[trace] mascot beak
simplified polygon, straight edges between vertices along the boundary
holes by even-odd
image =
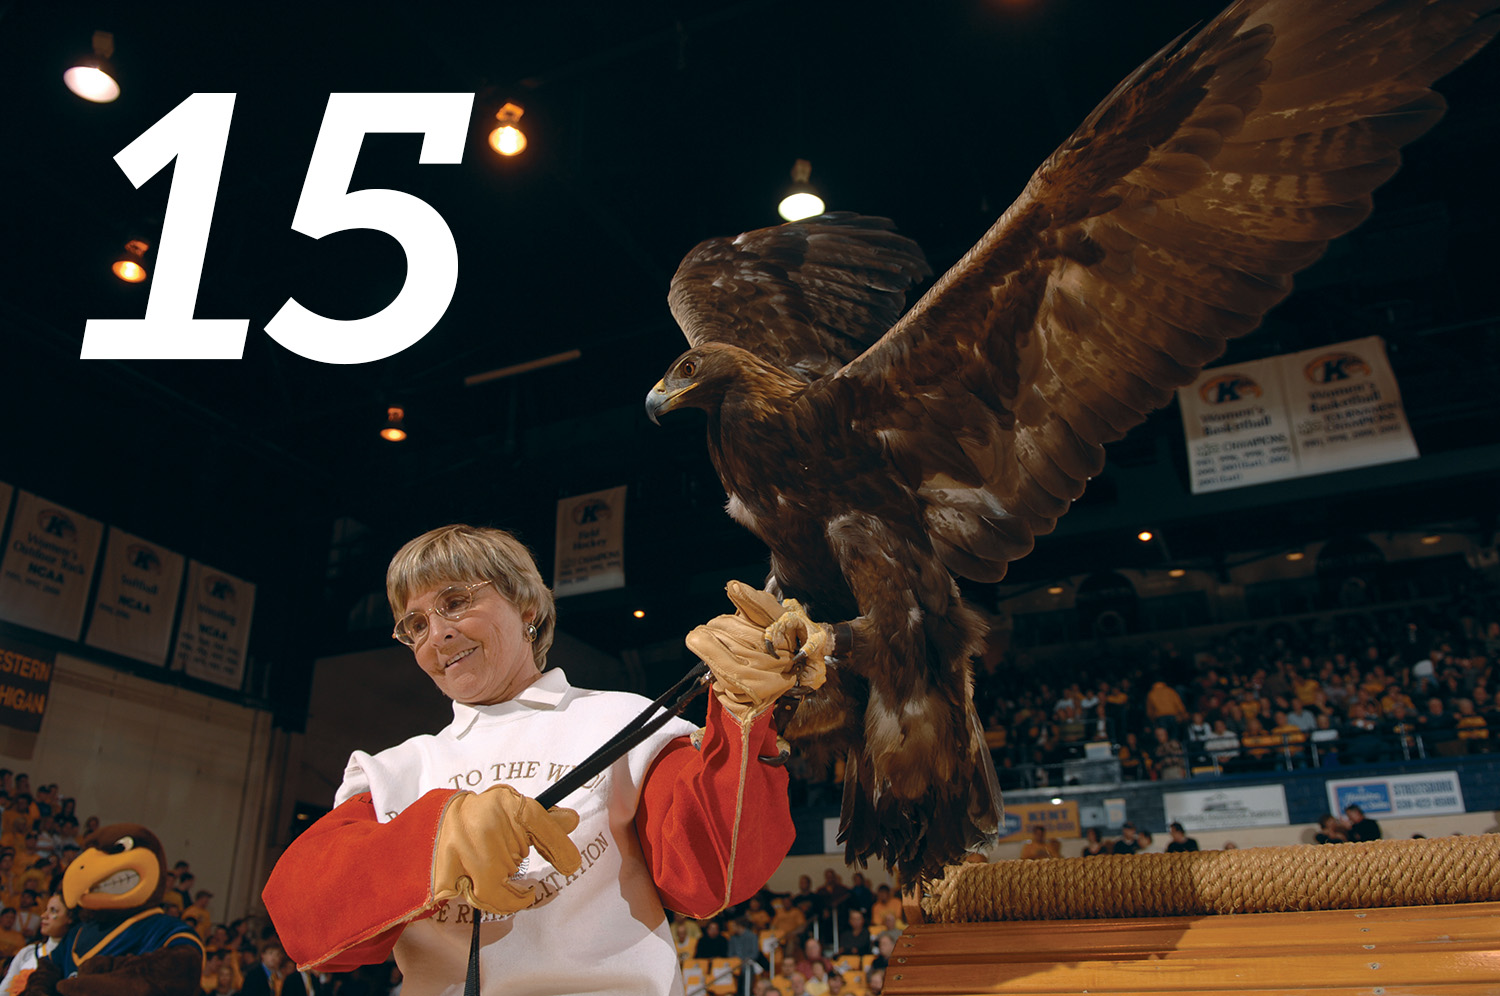
[[[645,409],[649,419],[655,424],[659,425],[659,416],[674,409],[682,396],[692,389],[692,384],[674,391],[669,391],[664,378],[658,381],[648,393],[645,403]]]
[[[89,910],[133,909],[146,903],[155,891],[159,874],[159,863],[155,854],[146,847],[135,847],[128,837],[121,839],[131,845],[124,850],[107,852],[91,847],[80,853],[69,865],[64,874],[61,891],[65,905],[70,908],[82,907]]]

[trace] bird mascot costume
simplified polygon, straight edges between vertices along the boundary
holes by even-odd
[[[161,906],[166,886],[165,861],[162,845],[150,830],[135,824],[115,824],[101,828],[83,840],[84,849],[70,864],[63,875],[62,892],[65,905],[78,911],[78,921],[28,978],[23,996],[198,996],[204,957],[202,942],[190,925],[165,913]]]

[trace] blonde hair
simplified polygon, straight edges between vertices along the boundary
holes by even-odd
[[[530,612],[537,634],[531,645],[532,656],[539,670],[545,670],[547,654],[554,640],[555,608],[552,591],[545,586],[529,550],[511,534],[500,529],[454,524],[429,531],[407,542],[392,558],[386,576],[387,597],[395,619],[404,615],[408,601],[415,593],[441,585],[487,581],[525,617]]]

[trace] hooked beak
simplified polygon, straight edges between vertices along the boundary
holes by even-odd
[[[692,384],[674,391],[668,391],[664,379],[658,381],[648,393],[645,403],[645,409],[649,419],[655,424],[659,425],[659,416],[674,409],[677,405],[679,399],[693,388]]]

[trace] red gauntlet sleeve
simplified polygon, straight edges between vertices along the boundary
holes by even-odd
[[[707,917],[749,898],[764,885],[788,853],[795,835],[790,815],[785,767],[773,767],[758,760],[759,755],[773,756],[778,752],[769,710],[744,728],[713,699],[700,749],[694,749],[688,738],[675,739],[658,755],[646,777],[635,820],[645,859],[665,906],[697,918]]]
[[[340,971],[385,961],[406,923],[432,914],[439,905],[432,901],[432,860],[439,822],[453,790],[431,790],[386,824],[378,823],[369,793],[356,796],[325,815],[293,842],[275,865],[262,896],[284,948],[300,968]]]

